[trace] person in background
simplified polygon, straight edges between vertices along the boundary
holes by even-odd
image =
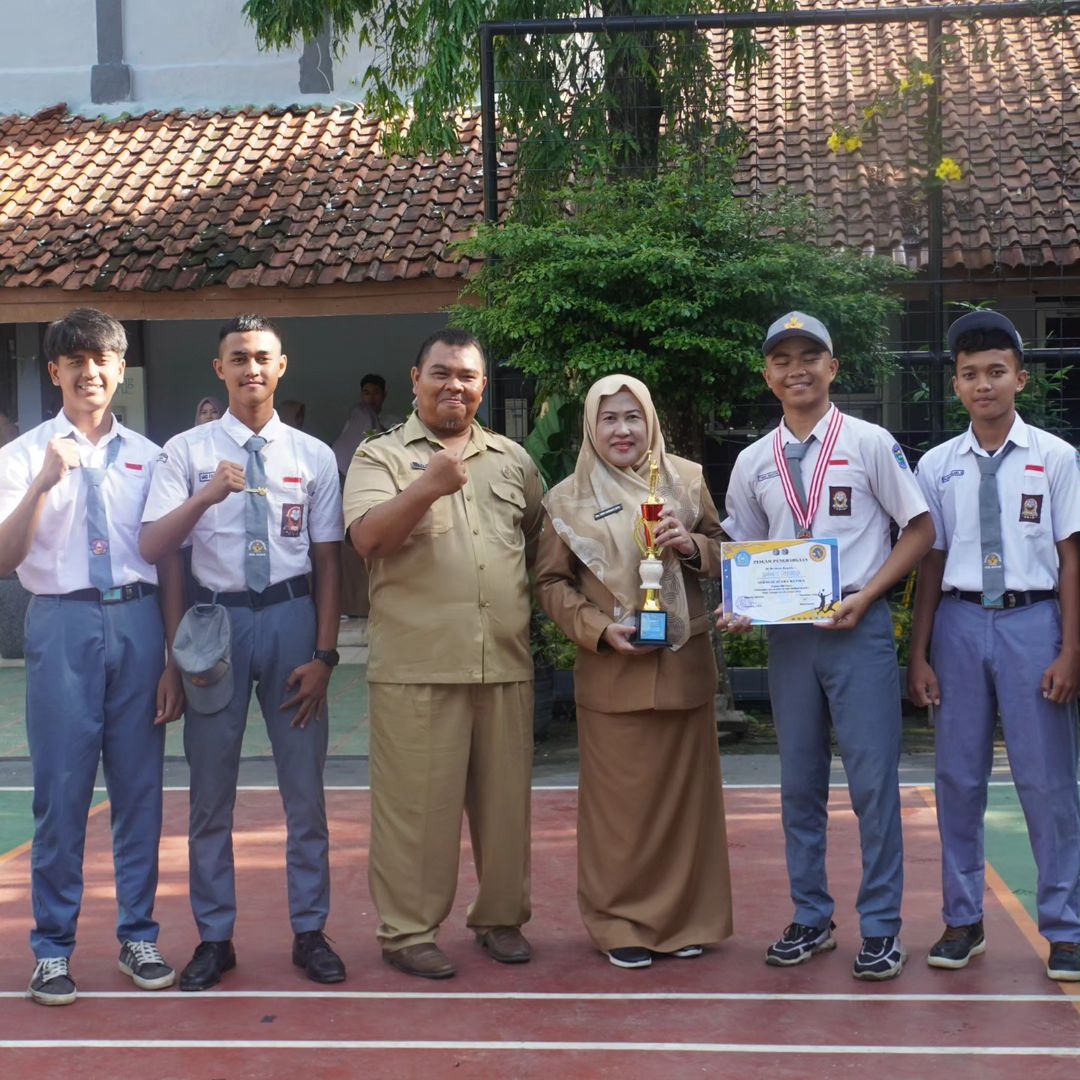
[[[201,425],[221,418],[225,410],[223,403],[215,396],[206,396],[200,400],[195,411],[195,426]]]
[[[578,902],[590,938],[616,967],[649,967],[655,954],[691,959],[732,933],[730,881],[714,702],[718,679],[699,579],[719,573],[721,529],[700,465],[668,454],[648,388],[632,376],[612,375],[595,382],[585,400],[584,439],[574,473],[544,497],[547,516],[537,558],[535,592],[539,605],[579,647],[574,676],[581,758],[578,809]],[[634,612],[640,605],[639,507],[650,493],[650,463],[657,465],[664,507],[653,537],[663,552],[663,594],[671,648],[634,645]]]

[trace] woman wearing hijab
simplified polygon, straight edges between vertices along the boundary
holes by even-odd
[[[208,396],[201,399],[196,407],[195,418],[195,427],[221,418],[225,411],[223,403],[217,398],[212,396]]]
[[[667,453],[649,391],[643,383],[626,375],[611,375],[592,385],[585,402],[585,437],[573,475],[554,487],[545,498],[546,520],[537,561],[536,596],[541,607],[579,647],[575,673],[580,759],[578,818],[578,898],[586,929],[597,947],[618,967],[648,967],[655,953],[690,958],[731,934],[730,880],[714,707],[717,676],[699,580],[719,568],[721,528],[699,465]],[[659,493],[665,505],[653,535],[662,550],[661,602],[667,613],[670,648],[633,646],[634,616],[642,601],[634,524],[649,493],[650,459],[659,465]]]

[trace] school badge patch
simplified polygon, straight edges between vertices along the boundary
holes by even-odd
[[[256,538],[249,541],[247,548],[248,554],[254,556],[263,556],[267,555],[267,545],[261,540]]]
[[[1002,565],[1001,555],[995,552],[989,552],[984,558],[983,565],[985,569],[996,569]]]
[[[909,467],[905,456],[899,444],[894,442],[891,451],[899,467],[903,470],[907,470]]]
[[[1027,523],[1040,523],[1043,500],[1043,494],[1022,494],[1021,499],[1019,521]]]
[[[281,536],[286,537],[300,537],[303,523],[303,504],[286,504],[282,506],[281,525]]]
[[[851,486],[840,487],[830,486],[829,511],[830,516],[851,516],[852,490]]]
[[[109,550],[109,545],[107,540],[99,538],[90,540],[89,547],[91,555],[96,556],[102,556],[108,554]]]

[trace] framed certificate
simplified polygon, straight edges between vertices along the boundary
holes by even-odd
[[[722,543],[723,611],[728,615],[748,617],[755,625],[768,625],[821,622],[829,619],[841,600],[838,540],[814,537],[806,539]]]

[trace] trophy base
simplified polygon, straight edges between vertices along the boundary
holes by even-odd
[[[636,633],[630,640],[632,645],[643,646],[666,646],[670,645],[668,637],[668,619],[666,611],[642,611],[637,612],[636,619]]]

